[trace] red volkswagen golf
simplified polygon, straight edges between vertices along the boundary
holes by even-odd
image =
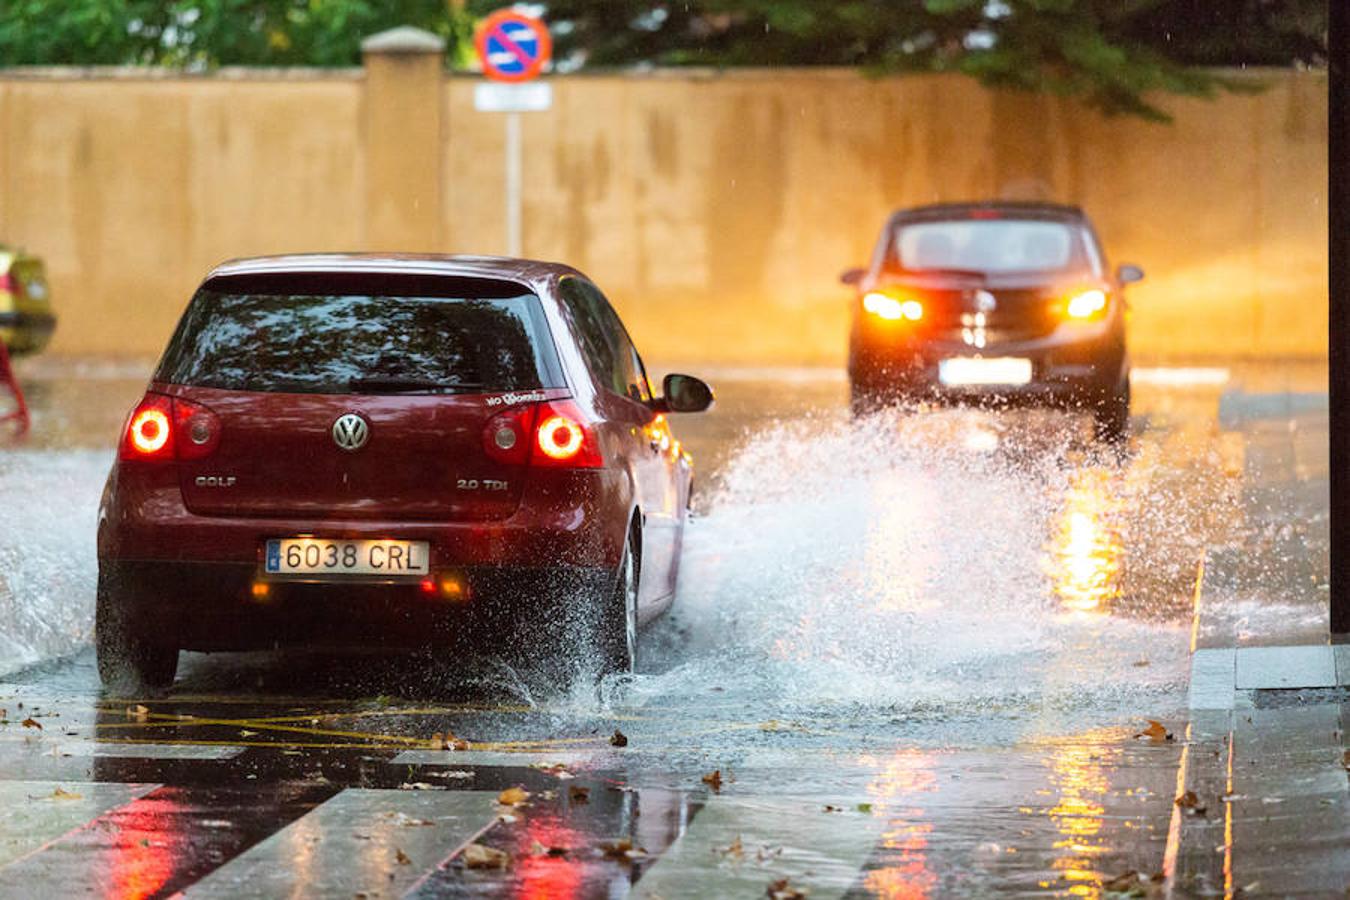
[[[128,419],[99,510],[96,644],[100,676],[112,687],[132,690],[172,683],[180,649],[231,650],[288,645],[383,648],[447,647],[463,637],[530,658],[592,653],[606,672],[632,669],[638,629],[667,609],[673,600],[691,479],[691,460],[672,436],[665,413],[705,411],[714,401],[710,387],[692,376],[667,375],[662,398],[653,396],[640,357],[609,302],[585,276],[567,266],[511,259],[438,256],[306,255],[233,261],[212,271],[190,302],[144,396]]]

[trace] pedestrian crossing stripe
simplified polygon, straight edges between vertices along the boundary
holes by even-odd
[[[201,898],[398,896],[441,893],[456,876],[451,864],[470,842],[487,841],[510,823],[526,830],[508,837],[518,845],[528,837],[530,816],[559,823],[552,810],[501,808],[496,790],[415,790],[312,787],[310,797],[272,798],[275,814],[249,828],[239,786],[227,789],[223,809],[211,805],[213,788],[197,788],[199,805],[187,804],[183,789],[163,785],[0,781],[0,896],[8,885],[23,885],[24,896],[61,896],[101,891],[111,870],[119,887],[145,889],[136,895]],[[827,814],[809,801],[747,800],[717,796],[691,808],[682,794],[678,816],[656,811],[645,820],[623,803],[626,812],[608,828],[589,823],[590,834],[562,828],[586,844],[569,847],[567,859],[549,858],[550,865],[617,866],[634,885],[633,896],[653,898],[763,897],[767,883],[784,877],[814,898],[842,897],[858,880],[884,829],[885,820],[861,813]],[[517,849],[507,869],[474,873],[476,894],[491,893],[493,883],[508,889],[517,871],[548,854]],[[627,829],[635,847],[646,844],[650,858],[627,859],[604,854],[598,847]],[[190,831],[175,832],[172,825],[191,808]],[[660,844],[654,840],[653,828],[672,828]],[[737,856],[725,852],[734,842],[745,849]],[[73,796],[61,800],[58,788]]]
[[[497,818],[495,791],[399,791],[352,788],[345,790],[183,891],[185,899],[229,898],[393,896],[402,895],[455,850]]]

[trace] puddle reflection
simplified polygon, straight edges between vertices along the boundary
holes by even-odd
[[[868,872],[863,883],[869,893],[887,900],[918,900],[932,895],[938,883],[936,872],[929,865],[929,841],[934,827],[920,801],[922,795],[936,792],[937,786],[934,755],[913,748],[898,752],[884,763],[882,770],[868,788],[878,812],[890,819],[881,843],[884,856],[881,866]]]
[[[1121,596],[1125,549],[1118,521],[1122,505],[1114,492],[1113,473],[1106,469],[1090,468],[1076,471],[1066,492],[1051,544],[1051,571],[1054,593],[1065,609],[1081,612],[1109,611],[1115,601]]]
[[[1101,887],[1105,877],[1097,860],[1112,850],[1103,836],[1105,801],[1111,789],[1108,768],[1120,754],[1118,730],[1100,730],[1080,735],[1072,741],[1047,745],[1050,789],[1054,804],[1050,807],[1022,808],[1023,814],[1049,817],[1058,835],[1052,843],[1053,851],[1051,867],[1058,875],[1058,879],[1039,881],[1040,888],[1064,890],[1070,895],[1095,898],[1101,896]]]

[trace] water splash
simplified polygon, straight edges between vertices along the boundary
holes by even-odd
[[[72,653],[89,642],[92,636],[96,572],[95,524],[101,488],[110,463],[110,454],[104,450],[24,451],[0,453],[0,623],[0,675],[43,660]]]
[[[715,689],[742,714],[820,716],[823,707],[915,714],[1016,710],[1110,708],[1176,700],[1186,675],[1184,612],[1163,616],[1114,615],[1117,600],[1125,593],[1124,563],[1147,569],[1151,539],[1176,503],[1136,504],[1134,495],[1150,483],[1131,472],[1131,465],[1097,453],[1070,417],[1017,418],[963,409],[918,414],[890,413],[858,423],[830,417],[780,424],[749,436],[721,475],[718,487],[688,531],[676,614],[654,631],[646,673],[631,686],[625,701],[639,705]],[[1129,519],[1136,507],[1150,527]]]

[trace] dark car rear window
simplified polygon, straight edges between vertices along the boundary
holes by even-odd
[[[509,296],[404,296],[381,293],[272,292],[278,285],[263,282],[252,291],[218,289],[210,282],[193,297],[159,365],[156,381],[233,390],[311,393],[384,393],[493,392],[561,386],[559,368],[538,298],[519,286],[472,293],[514,294]]]
[[[959,219],[906,222],[893,231],[889,255],[893,265],[904,270],[916,271],[953,269],[1000,273],[1060,270],[1083,264],[1082,237],[1077,227],[1067,222],[1027,219],[977,220]]]

